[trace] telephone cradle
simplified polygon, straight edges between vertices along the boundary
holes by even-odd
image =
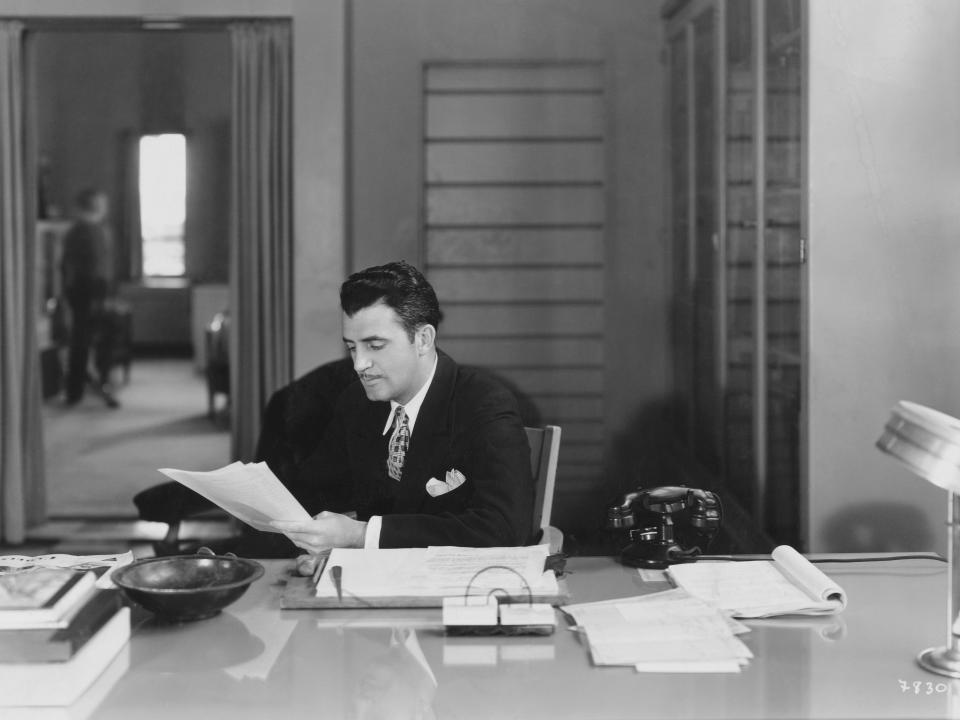
[[[632,567],[654,569],[663,569],[674,563],[692,562],[706,549],[719,532],[722,522],[722,507],[719,497],[714,492],[679,486],[661,486],[629,492],[607,508],[607,527],[613,530],[626,532],[630,541],[621,551],[621,563]]]

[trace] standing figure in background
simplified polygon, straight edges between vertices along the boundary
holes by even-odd
[[[61,267],[63,292],[70,310],[71,320],[65,401],[68,406],[76,405],[82,398],[89,377],[88,366],[91,347],[112,279],[112,257],[109,237],[104,224],[109,205],[106,193],[90,188],[81,191],[76,197],[77,218],[64,237]],[[98,353],[95,359],[97,377],[94,382],[108,407],[115,408],[120,406],[112,393],[109,381],[110,359],[106,353]]]

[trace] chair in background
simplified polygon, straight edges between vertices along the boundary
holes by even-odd
[[[129,384],[133,350],[133,326],[132,307],[127,301],[109,297],[105,302],[98,318],[97,327],[93,343],[94,353],[98,360],[111,369],[118,368],[122,370],[123,384]]]
[[[542,428],[525,427],[531,451],[531,464],[535,481],[535,496],[533,525],[535,532],[539,529],[538,542],[549,544],[551,553],[559,553],[563,548],[563,532],[550,524],[561,435],[561,427],[554,425],[547,425]]]
[[[216,314],[205,330],[205,343],[206,359],[205,374],[207,383],[208,403],[208,417],[215,418],[215,395],[220,394],[225,394],[229,405],[230,381],[229,333],[229,314],[226,310]]]

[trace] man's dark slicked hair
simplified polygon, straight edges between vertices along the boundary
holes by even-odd
[[[442,320],[442,314],[437,297],[433,288],[416,268],[403,260],[365,269],[351,275],[342,285],[340,291],[341,309],[350,318],[360,310],[371,306],[381,301],[396,312],[411,342],[415,331],[424,324],[429,324],[437,328]]]

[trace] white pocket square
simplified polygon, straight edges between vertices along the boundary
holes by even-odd
[[[444,482],[435,478],[431,478],[426,482],[425,489],[430,496],[435,497],[442,495],[455,489],[465,482],[465,477],[459,470],[451,469],[446,473]]]

